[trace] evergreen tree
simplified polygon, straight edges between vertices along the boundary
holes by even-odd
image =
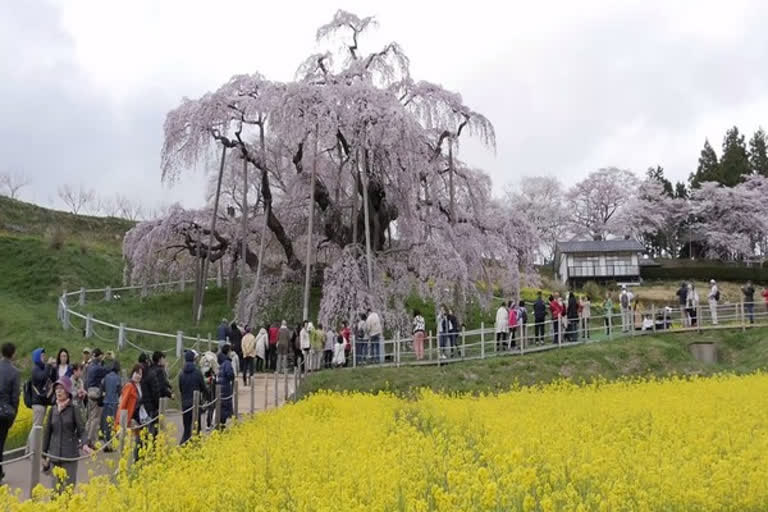
[[[661,184],[663,192],[667,197],[674,197],[674,192],[672,183],[664,176],[664,169],[659,164],[655,167],[649,167],[646,173],[647,178],[650,180],[655,181]]]
[[[745,142],[745,136],[740,134],[738,129],[735,125],[733,128],[727,131],[723,141],[722,149],[723,151],[719,167],[719,177],[718,182],[728,187],[732,187],[742,182],[745,177],[750,174],[750,164]]]
[[[750,167],[752,172],[763,176],[768,177],[768,153],[766,147],[766,132],[760,127],[755,133],[749,143],[749,153]]]
[[[688,199],[689,193],[687,188],[684,182],[678,181],[675,186],[675,192],[674,197],[681,199]]]
[[[708,181],[717,181],[719,168],[717,155],[707,139],[705,139],[705,143],[700,155],[697,170],[695,174],[692,173],[689,178],[691,188],[698,188],[701,183]]]

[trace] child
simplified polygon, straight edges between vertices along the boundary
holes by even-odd
[[[336,344],[334,345],[333,364],[336,368],[340,367],[345,366],[346,362],[345,347],[346,343],[344,337],[340,334],[336,339]]]

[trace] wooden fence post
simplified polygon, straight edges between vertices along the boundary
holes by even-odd
[[[264,374],[264,411],[268,410],[268,406],[269,386],[269,375],[266,371]]]
[[[284,385],[284,402],[288,402],[289,392],[289,382],[287,369],[287,365],[283,367]]]
[[[201,394],[199,390],[193,390],[193,401],[192,420],[192,424],[193,432],[197,433],[200,429],[200,406]]]
[[[608,312],[607,321],[608,319],[608,334],[609,340],[613,340],[613,335],[612,316],[612,312]]]
[[[657,329],[656,324],[656,310],[654,305],[652,305],[651,308],[651,317],[653,324],[653,325],[652,329],[655,334]]]
[[[254,376],[252,375],[251,374],[250,381],[250,414],[254,414],[256,405],[255,403],[256,401]]]
[[[432,361],[433,357],[433,349],[432,330],[428,331],[428,338],[429,356],[429,360]]]
[[[112,290],[111,286],[106,286],[105,291],[105,295],[104,299],[106,302],[110,302],[112,299]]]
[[[233,389],[233,410],[235,419],[239,419],[239,394],[238,390],[239,386],[239,382],[236,376],[233,382],[232,391]]]
[[[481,350],[481,359],[485,359],[485,331],[484,324],[485,323],[481,322],[480,330]]]
[[[217,383],[215,388],[216,392],[215,416],[214,425],[215,427],[219,427],[221,423],[221,417],[222,395],[222,385]]]
[[[558,325],[558,348],[562,348],[563,334],[564,326],[562,320],[561,322],[562,316],[557,319]]]
[[[32,427],[29,437],[30,450],[32,454],[30,469],[30,481],[28,498],[32,497],[33,490],[39,482],[40,478],[42,455],[42,445],[43,431],[42,426],[37,425]]]
[[[176,357],[179,358],[183,357],[183,333],[180,329],[176,335]]]
[[[91,313],[86,314],[85,338],[91,338],[93,335],[93,317]]]
[[[396,367],[400,368],[400,335],[399,331],[396,331],[395,336],[395,346],[394,355],[396,366]]]
[[[118,341],[117,339],[118,350],[122,350],[124,348],[126,339],[125,331],[126,327],[124,322],[119,324],[118,335]]]
[[[745,307],[745,302],[744,304],[743,298],[740,304],[740,319],[741,321],[742,331],[745,331],[746,329]]]
[[[165,430],[166,424],[166,417],[165,419],[167,409],[168,397],[161,397],[159,400],[159,410],[158,427],[158,431]]]
[[[351,340],[351,345],[352,367],[356,368],[357,364],[356,347],[357,344],[355,335],[353,334],[352,333]]]
[[[86,302],[86,292],[84,287],[81,287],[79,295],[79,306],[85,306]]]
[[[279,374],[277,370],[274,373],[274,397],[275,406],[276,408],[279,404],[279,387],[278,378]]]
[[[129,431],[127,429],[127,410],[123,409],[119,411],[119,423],[120,427],[119,432],[119,439],[118,456],[123,458],[123,452],[124,454],[126,436]]]
[[[462,345],[461,348],[461,355],[462,359],[466,359],[466,330],[465,326],[462,325],[461,330],[461,341]]]

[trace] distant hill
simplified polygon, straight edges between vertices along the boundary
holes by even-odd
[[[135,222],[113,217],[100,217],[84,215],[76,215],[71,213],[45,208],[40,206],[6,197],[0,195],[0,233],[38,237],[52,237],[55,233],[67,240],[103,243],[113,245],[120,245],[124,234],[135,225]]]

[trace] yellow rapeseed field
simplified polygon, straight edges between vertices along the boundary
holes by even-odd
[[[768,510],[768,374],[691,379],[603,382],[581,386],[565,383],[515,390],[490,397],[444,396],[424,391],[416,401],[387,395],[321,394],[237,425],[229,431],[179,449],[163,450],[136,472],[125,472],[114,484],[101,477],[53,502],[42,492],[35,501],[22,502],[0,490],[0,511],[223,511],[246,510],[309,511],[552,510]]]

